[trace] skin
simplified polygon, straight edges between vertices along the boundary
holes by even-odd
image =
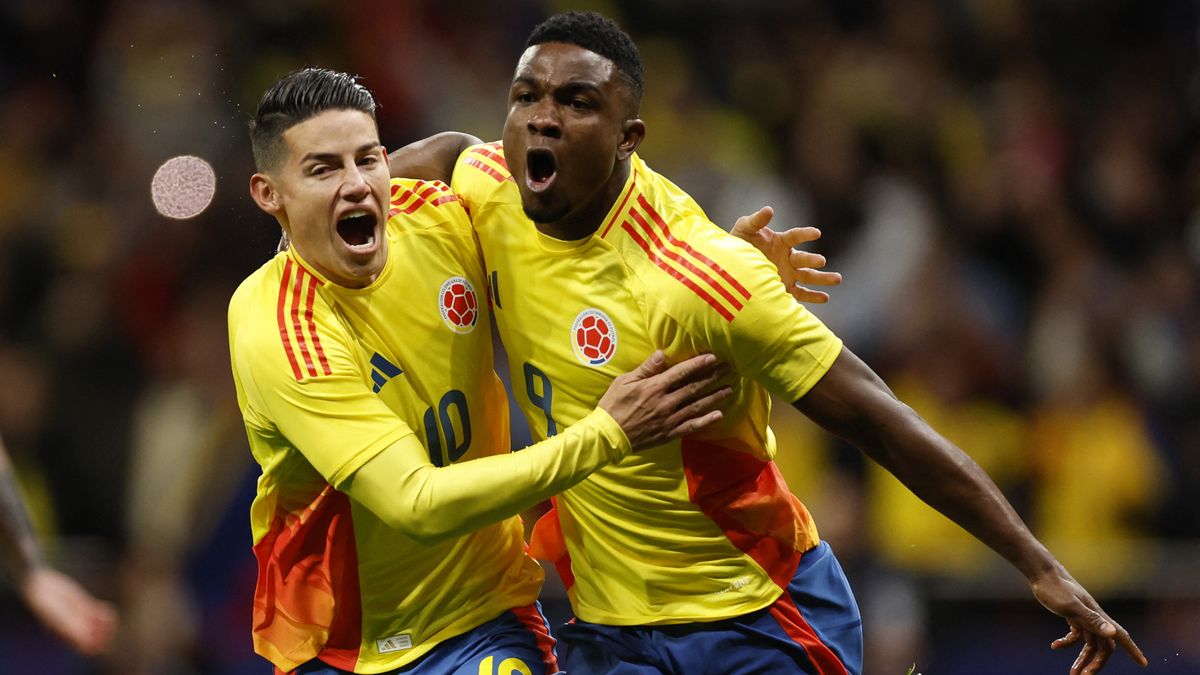
[[[356,109],[327,110],[290,127],[283,134],[285,156],[273,167],[250,177],[250,193],[261,209],[277,218],[292,249],[330,281],[347,288],[364,288],[375,281],[383,269],[389,253],[384,233],[390,193],[390,180],[386,152],[380,142],[374,117]],[[636,370],[617,379],[598,404],[622,427],[635,449],[652,447],[684,433],[690,433],[719,421],[722,413],[714,408],[731,393],[727,387],[712,389],[724,372],[712,355],[701,355],[668,368],[660,352],[655,352]],[[351,246],[339,232],[338,221],[347,215],[364,212],[375,216],[373,240],[370,244]]]
[[[86,655],[97,655],[107,651],[116,628],[117,616],[112,606],[95,598],[73,579],[49,567],[44,560],[2,441],[0,439],[0,551],[22,599],[33,614],[43,625],[77,651]]]
[[[794,406],[826,429],[847,440],[897,476],[914,493],[999,553],[1025,575],[1038,602],[1067,621],[1071,632],[1051,645],[1058,649],[1083,642],[1082,651],[1070,670],[1072,675],[1085,675],[1099,671],[1119,644],[1143,667],[1147,660],[1125,630],[1110,618],[1031,532],[987,474],[961,450],[940,435],[889,390],[885,383],[850,350],[845,348],[825,376]],[[630,158],[645,134],[645,123],[633,116],[637,108],[632,90],[610,61],[579,46],[549,42],[528,48],[518,63],[508,99],[508,113],[503,136],[506,160],[520,191],[524,209],[542,233],[564,240],[577,240],[596,232],[621,191],[630,170]],[[548,182],[531,178],[529,157],[536,153],[550,153],[558,170]]]
[[[347,288],[365,288],[378,277],[387,259],[387,242],[384,232],[390,180],[385,149],[380,142],[375,120],[368,113],[347,109],[326,111],[291,127],[284,132],[285,157],[275,167],[251,176],[250,192],[259,207],[277,218],[296,253],[328,279]],[[338,221],[347,215],[366,212],[374,217],[373,243],[352,247],[339,232]]]

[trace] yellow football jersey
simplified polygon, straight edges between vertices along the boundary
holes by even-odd
[[[733,394],[721,423],[701,433],[629,457],[590,476],[555,499],[557,519],[539,523],[532,546],[537,555],[556,561],[578,618],[595,623],[630,625],[709,621],[744,614],[770,605],[788,584],[801,554],[819,541],[808,511],[788,490],[772,459],[776,446],[769,426],[769,391],[795,401],[823,376],[841,351],[841,341],[784,291],[773,265],[750,246],[713,225],[690,197],[635,157],[625,188],[598,232],[580,241],[560,241],[541,234],[522,212],[518,189],[508,171],[498,142],[469,148],[457,162],[451,187],[466,201],[486,261],[496,323],[509,358],[514,392],[537,439],[552,435],[590,411],[615,376],[636,366],[657,347],[673,362],[708,351],[734,366]]]
[[[231,356],[238,396],[253,454],[263,469],[250,515],[259,573],[253,616],[255,650],[286,671],[317,657],[330,665],[359,673],[383,673],[415,660],[443,640],[465,632],[511,608],[532,604],[541,586],[542,570],[525,552],[521,522],[516,516],[428,546],[406,537],[342,491],[357,470],[388,447],[415,435],[429,452],[414,470],[448,467],[433,473],[463,478],[452,490],[461,508],[434,509],[432,518],[463,519],[463,511],[485,512],[489,501],[500,501],[502,489],[478,495],[482,473],[518,491],[554,484],[556,477],[590,469],[629,450],[621,429],[600,411],[593,418],[611,456],[583,468],[551,464],[527,467],[535,449],[510,454],[506,394],[495,373],[485,279],[474,236],[461,205],[445,184],[398,179],[392,181],[387,260],[377,280],[364,289],[347,289],[327,281],[294,251],[280,253],[245,280],[232,298],[229,314]],[[448,493],[430,481],[419,494],[395,494],[416,509]],[[454,531],[467,531],[476,523],[454,521]]]

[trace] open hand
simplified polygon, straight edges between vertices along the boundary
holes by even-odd
[[[1083,648],[1071,668],[1070,675],[1091,675],[1101,670],[1119,644],[1135,662],[1144,667],[1149,663],[1125,629],[1107,615],[1087,591],[1064,570],[1059,569],[1030,582],[1035,596],[1043,606],[1066,620],[1070,628],[1068,634],[1050,643],[1053,649],[1063,649],[1083,642]]]
[[[720,420],[722,415],[716,406],[733,391],[728,386],[716,387],[716,382],[727,374],[728,367],[719,363],[712,354],[696,356],[668,368],[662,350],[657,350],[633,371],[616,377],[598,404],[614,418],[625,432],[634,450],[657,446],[684,434],[693,433]]]
[[[836,286],[842,282],[841,273],[821,271],[827,261],[823,255],[795,249],[798,245],[814,241],[821,236],[821,231],[814,227],[792,228],[783,232],[776,232],[768,227],[773,215],[773,209],[765,205],[754,214],[738,218],[731,230],[732,234],[754,245],[776,266],[786,289],[797,301],[818,304],[827,303],[830,297],[827,292],[812,289],[807,286]]]
[[[99,654],[107,650],[116,626],[116,614],[112,606],[95,598],[73,579],[51,568],[43,567],[30,572],[22,587],[22,594],[30,610],[41,623],[80,653],[91,656]]]

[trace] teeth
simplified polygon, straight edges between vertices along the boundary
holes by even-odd
[[[375,242],[375,235],[372,233],[368,238],[366,242],[362,244],[354,245],[351,247],[356,249],[361,248],[368,248],[372,246]]]
[[[368,210],[364,209],[356,209],[348,212],[339,218],[339,222],[343,220],[346,220],[351,218],[369,215],[372,213]]]

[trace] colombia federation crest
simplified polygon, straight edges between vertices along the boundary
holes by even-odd
[[[577,358],[586,365],[596,367],[604,365],[611,361],[617,348],[617,331],[614,323],[605,313],[597,309],[591,308],[582,311],[575,319],[572,330],[572,345]]]
[[[449,277],[442,285],[438,300],[441,317],[454,333],[464,334],[471,332],[477,324],[479,311],[476,292],[468,280],[460,276]]]

